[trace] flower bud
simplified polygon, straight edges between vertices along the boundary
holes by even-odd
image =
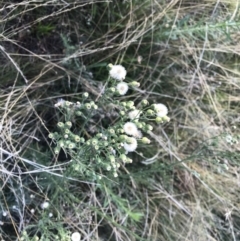
[[[57,124],[59,128],[64,128],[64,123],[62,122],[58,122]]]
[[[75,115],[78,116],[82,116],[82,112],[80,111],[75,111]]]
[[[146,124],[146,128],[148,131],[152,131],[153,129],[153,127],[152,126],[148,124],[147,126]]]
[[[102,133],[98,133],[96,136],[96,137],[101,138],[102,138],[103,134]]]
[[[112,154],[111,156],[110,154],[109,159],[111,163],[115,163],[115,158]]]
[[[163,118],[162,118],[158,116],[155,118],[156,123],[163,123]]]
[[[135,87],[139,87],[140,85],[140,83],[136,81],[132,81],[134,82],[130,82],[129,85],[130,86]]]
[[[65,129],[64,131],[67,135],[68,133],[69,135],[70,131],[69,129]]]
[[[109,144],[108,141],[104,141],[103,144],[106,148]]]
[[[127,161],[125,162],[129,163],[132,163],[132,159],[131,159],[127,157]]]
[[[107,65],[108,70],[112,69],[113,65],[113,63],[112,65],[111,63]]]
[[[121,116],[124,116],[126,114],[125,111],[121,111],[119,112]]]
[[[51,139],[54,139],[54,134],[53,133],[49,133],[48,137]]]
[[[153,111],[154,110],[149,109],[145,112],[149,115],[152,116],[156,113]]]
[[[72,123],[69,121],[65,123],[65,124],[67,128],[71,128],[72,127]]]
[[[58,144],[60,147],[64,147],[64,141],[62,140],[61,139],[58,143]]]
[[[75,142],[80,142],[81,140],[81,138],[77,135],[75,135],[74,138]]]
[[[126,107],[130,109],[134,109],[135,108],[134,103],[133,101],[129,101],[128,100],[127,105]]]
[[[150,144],[151,141],[146,137],[144,137],[140,140],[145,144]]]
[[[109,131],[109,133],[114,134],[115,134],[115,130],[112,128],[110,128]]]
[[[121,154],[119,158],[124,162],[128,161],[127,160],[127,156],[125,154]]]
[[[145,99],[141,101],[141,105],[146,106],[150,103]]]
[[[98,144],[98,140],[94,138],[94,140],[93,138],[91,142],[93,146],[96,146]]]
[[[95,104],[94,106],[93,104],[93,109],[97,110],[98,108],[99,107]]]
[[[90,103],[86,103],[85,106],[86,109],[90,110],[91,108],[92,107]]]
[[[72,103],[68,101],[65,101],[65,106],[68,107],[71,105],[72,105]]]
[[[69,143],[68,148],[71,149],[75,148],[76,146],[76,144],[74,143]]]
[[[110,92],[114,93],[116,90],[114,87],[110,87],[112,88],[109,88]]]
[[[127,141],[125,140],[129,137],[126,135],[120,135],[119,137],[120,141]]]
[[[62,147],[58,146],[54,148],[54,152],[55,154],[59,154],[61,148]]]
[[[85,92],[84,94],[83,92],[83,97],[88,98],[89,94],[90,93]]]
[[[94,148],[95,150],[99,150],[99,146],[97,145],[95,145]]]
[[[169,122],[170,120],[171,119],[167,116],[163,116],[165,117],[162,117],[163,121]]]
[[[86,142],[85,141],[85,140],[82,136],[80,139],[81,144],[82,143]]]
[[[143,124],[141,122],[137,122],[135,123],[138,128],[141,129],[143,128]]]

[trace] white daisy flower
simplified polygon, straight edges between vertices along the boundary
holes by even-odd
[[[112,77],[114,79],[121,81],[125,79],[127,73],[125,68],[121,65],[115,65],[109,64],[110,69],[109,73],[111,78]]]
[[[49,206],[49,202],[43,202],[41,205],[42,210],[43,209],[47,209]]]
[[[136,109],[128,113],[129,118],[132,120],[134,119],[137,120],[139,119],[141,112],[142,111]]]
[[[73,234],[72,232],[71,239],[73,241],[80,241],[81,237],[80,233],[78,232],[74,232]]]
[[[131,143],[130,144],[128,143],[124,143],[124,148],[126,151],[127,152],[132,152],[136,150],[137,146],[137,140],[135,138],[131,137],[130,140]]]
[[[135,136],[134,134],[133,136],[139,139],[142,138],[142,132],[138,130],[138,131]]]
[[[129,135],[136,136],[138,134],[138,130],[136,125],[135,124],[131,122],[128,122],[124,124],[123,129],[125,133]]]
[[[2,215],[5,217],[9,214],[8,213],[7,211],[3,211]]]
[[[64,103],[65,105],[65,100],[61,98],[62,99],[58,99],[58,102],[53,106],[58,107],[63,107]]]
[[[157,116],[162,117],[163,117],[167,116],[168,112],[168,108],[163,104],[159,103],[160,104],[154,104],[153,107],[154,105],[154,109],[156,112]]]
[[[128,87],[127,83],[123,82],[119,82],[121,83],[118,83],[116,87],[118,91],[119,94],[121,95],[125,95],[126,94],[128,90]]]

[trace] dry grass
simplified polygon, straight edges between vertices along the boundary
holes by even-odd
[[[1,151],[0,172],[0,229],[3,240],[19,240],[24,229],[29,233],[29,240],[34,240],[34,235],[42,236],[43,240],[55,240],[57,234],[60,240],[67,240],[71,231],[80,231],[83,240],[169,240],[189,241],[222,240],[239,240],[240,233],[239,208],[239,143],[226,143],[226,134],[238,139],[239,133],[239,101],[240,73],[238,69],[239,63],[239,1],[181,1],[177,0],[167,1],[111,1],[100,1],[52,1],[42,2],[28,1],[20,3],[16,1],[1,3],[0,10],[3,16],[0,22],[1,55],[0,108],[1,113],[0,134]],[[141,82],[141,88],[128,98],[138,101],[145,98],[152,102],[163,102],[169,107],[171,120],[167,125],[156,127],[156,131],[150,135],[153,141],[149,149],[142,149],[144,158],[140,155],[134,155],[134,164],[127,167],[118,182],[101,187],[86,182],[65,172],[68,161],[65,156],[57,160],[54,156],[48,133],[55,130],[57,121],[62,118],[53,106],[59,98],[77,101],[80,93],[87,91],[96,98],[107,74],[105,67],[110,62],[123,64],[128,70],[129,78]],[[50,203],[50,209],[42,212],[39,205],[47,199]],[[49,218],[49,213],[53,213],[53,218]]]

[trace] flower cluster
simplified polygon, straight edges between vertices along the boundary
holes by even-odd
[[[133,88],[141,86],[140,85],[140,83],[135,81],[129,83],[122,81],[125,80],[127,72],[125,68],[121,65],[115,65],[109,64],[108,66],[109,70],[109,74],[112,80],[113,80],[113,84],[114,86],[109,89],[115,88],[113,89],[117,91],[116,92],[116,93],[120,95],[125,95],[128,91],[130,86],[131,87]],[[118,83],[115,83],[115,81],[118,81]]]
[[[143,100],[136,106],[134,101],[120,101],[114,95],[125,95],[129,88],[135,88],[140,86],[139,82],[133,81],[128,83],[123,81],[126,77],[126,70],[123,66],[108,64],[110,79],[105,89],[104,97],[98,99],[98,102],[87,100],[90,98],[88,93],[83,93],[81,102],[74,103],[60,99],[54,106],[66,114],[65,116],[66,122],[58,122],[58,132],[50,133],[49,136],[56,145],[54,150],[55,154],[59,154],[61,150],[65,153],[71,156],[71,166],[74,172],[80,173],[86,177],[90,177],[95,180],[100,180],[106,175],[112,174],[113,177],[118,177],[119,168],[127,163],[131,163],[133,161],[126,155],[130,152],[135,152],[140,144],[145,145],[151,142],[147,137],[148,132],[153,130],[153,126],[148,123],[154,121],[158,123],[169,121],[168,110],[166,106],[162,104],[152,104],[151,106],[147,100]],[[81,123],[87,122],[101,111],[100,110],[107,106],[115,110],[117,114],[117,120],[114,125],[110,125],[104,129],[102,125],[92,137],[89,133],[82,132],[81,129],[75,127],[76,119],[79,119]]]

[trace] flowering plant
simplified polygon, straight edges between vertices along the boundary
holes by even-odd
[[[116,65],[108,64],[110,80],[105,88],[104,92],[97,101],[91,100],[88,93],[83,93],[81,102],[70,102],[62,99],[55,104],[55,107],[59,109],[65,116],[65,122],[59,122],[58,125],[59,132],[49,133],[49,138],[51,138],[56,145],[54,151],[57,156],[62,149],[67,155],[71,157],[71,173],[81,174],[85,179],[100,180],[104,177],[117,177],[119,173],[119,168],[127,163],[133,163],[132,159],[128,157],[128,152],[135,152],[139,143],[150,144],[150,140],[142,133],[146,134],[154,128],[147,122],[155,121],[159,123],[170,120],[167,116],[168,110],[166,106],[162,104],[156,104],[150,105],[147,100],[142,100],[137,107],[133,101],[120,101],[116,95],[125,95],[129,88],[140,87],[139,83],[135,81],[128,83],[123,81],[126,77],[126,71],[124,67],[120,65]],[[103,124],[98,127],[95,123],[95,130],[91,135],[91,128],[86,127],[85,132],[73,127],[79,118],[80,122],[90,123],[94,121],[103,111],[106,106],[116,113],[114,124],[110,123],[105,128]]]

